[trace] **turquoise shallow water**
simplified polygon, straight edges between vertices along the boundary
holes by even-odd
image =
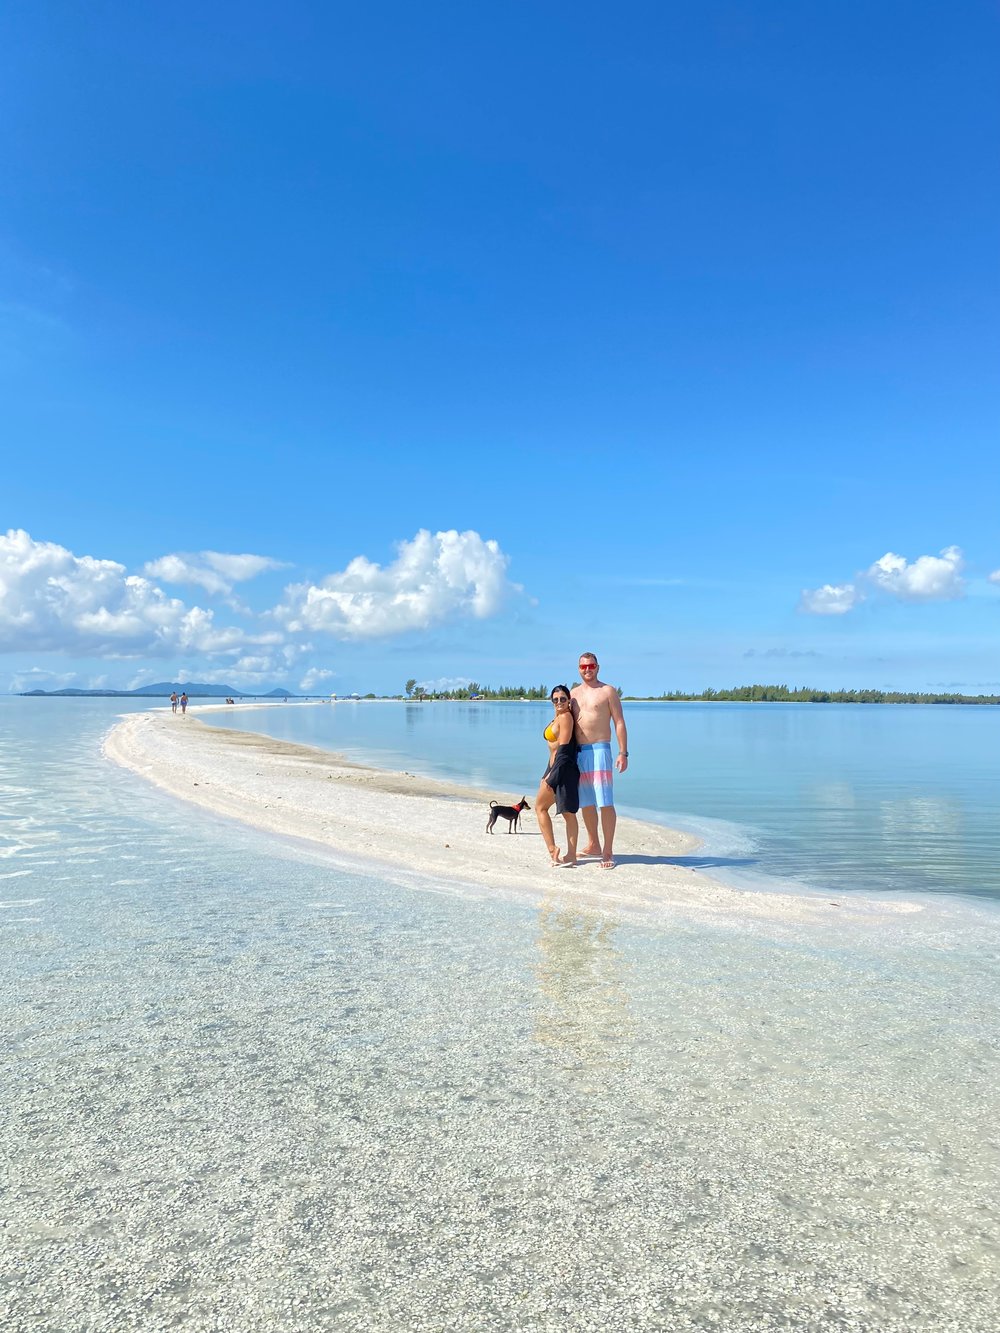
[[[1000,1144],[993,1128],[1000,1087],[1000,939],[992,906],[954,897],[926,898],[924,910],[820,928],[791,922],[646,920],[583,909],[557,886],[543,901],[491,899],[417,877],[392,881],[191,810],[103,760],[98,744],[121,704],[0,700],[0,1000],[4,1093],[4,1245],[0,1251],[0,1322],[5,1330],[375,1330],[724,1330],[731,1333],[854,1328],[872,1333],[986,1333],[1000,1325]]]
[[[626,704],[631,759],[628,774],[616,782],[616,798],[623,810],[697,832],[705,840],[700,863],[722,877],[746,885],[777,879],[828,891],[962,893],[1000,900],[1000,708],[836,705]],[[259,731],[333,749],[383,765],[455,778],[515,794],[535,790],[545,750],[539,736],[551,710],[545,704],[362,704],[308,707],[290,706],[209,715],[213,723]]]

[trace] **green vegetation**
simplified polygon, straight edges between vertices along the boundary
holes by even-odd
[[[658,696],[625,696],[627,700],[638,701],[711,701],[766,702],[891,704],[896,703],[919,704],[1000,704],[1000,695],[984,695],[943,694],[872,690],[822,690],[805,687],[790,688],[785,685],[755,685],[724,690],[709,689],[698,693],[675,691],[665,692]]]
[[[974,695],[873,690],[825,690],[802,687],[755,684],[722,690],[709,689],[695,693],[668,691],[656,696],[623,696],[620,686],[617,693],[627,702],[660,701],[751,702],[774,703],[937,704],[1000,704],[1000,695]],[[471,700],[495,701],[548,700],[549,693],[545,686],[485,686],[471,681],[468,686],[449,690],[430,691],[410,680],[406,685],[406,696],[414,701]]]
[[[463,700],[478,699],[486,701],[504,700],[508,701],[529,700],[547,700],[550,694],[544,685],[527,687],[523,685],[494,687],[481,685],[477,682],[470,682],[467,686],[449,690],[429,691],[410,680],[406,685],[407,697],[419,700]]]

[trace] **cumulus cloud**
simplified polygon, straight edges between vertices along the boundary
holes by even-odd
[[[445,692],[467,688],[471,682],[471,678],[466,676],[440,677],[436,679],[419,681],[418,685],[426,691],[431,693],[440,692]]]
[[[79,674],[74,671],[61,673],[38,667],[33,667],[16,673],[10,678],[9,689],[11,693],[21,693],[36,689],[55,690],[79,685]]]
[[[206,552],[162,556],[134,575],[117,560],[78,554],[55,542],[37,541],[25,530],[0,531],[0,653],[44,653],[133,661],[133,688],[155,679],[200,679],[249,689],[302,678],[300,688],[311,694],[327,688],[334,673],[316,650],[316,630],[346,640],[368,640],[495,613],[512,593],[522,591],[507,579],[508,558],[497,544],[472,531],[420,532],[400,544],[392,561],[382,566],[361,555],[324,579],[287,586],[278,607],[261,619],[229,599],[229,614],[222,613],[208,594],[226,595],[233,584],[281,565],[270,557]],[[207,605],[194,605],[161,586],[154,574],[165,580],[201,583]],[[30,688],[34,681],[25,676],[17,682]]]
[[[851,610],[863,596],[853,584],[835,585],[828,584],[813,590],[802,590],[799,606],[806,613],[820,615],[841,615]]]
[[[372,639],[420,629],[465,616],[484,618],[496,613],[509,593],[521,590],[506,580],[507,558],[496,541],[482,539],[477,532],[444,531],[433,534],[421,529],[411,541],[400,542],[396,561],[384,567],[358,555],[344,570],[327,576],[318,584],[293,584],[286,588],[283,601],[272,614],[291,631],[323,631],[342,639]]]
[[[251,691],[256,687],[272,687],[282,684],[288,673],[305,653],[312,651],[311,645],[282,643],[274,646],[255,647],[252,651],[243,653],[235,652],[230,655],[232,660],[216,669],[214,674],[207,675],[202,678],[219,683],[226,682],[242,689]]]
[[[260,689],[282,688],[285,668],[280,654],[260,654],[252,653],[225,663],[207,662],[203,660],[177,658],[169,668],[161,668],[159,675],[166,674],[175,681],[196,681],[220,685],[226,685],[251,694]]]
[[[872,593],[882,593],[903,601],[918,602],[956,599],[964,595],[965,585],[962,575],[964,564],[961,550],[955,545],[943,549],[938,556],[923,555],[910,562],[898,554],[888,552],[855,577],[855,582],[802,591],[798,609],[810,614],[837,615],[846,613]]]
[[[300,681],[299,687],[300,691],[307,694],[318,693],[325,684],[335,677],[335,672],[328,669],[314,667],[307,670]]]
[[[143,686],[163,679],[164,669],[162,665],[157,668],[143,667],[135,671],[125,683],[125,688],[129,690],[139,689]]]
[[[989,581],[995,583],[1000,584],[1000,569],[988,574]]]
[[[924,555],[909,564],[903,556],[888,552],[868,568],[866,575],[875,586],[903,600],[948,600],[960,597],[964,590],[961,572],[964,563],[961,550],[956,546],[948,546],[937,556]]]
[[[211,654],[237,649],[248,642],[281,642],[280,633],[249,637],[243,630],[216,626],[213,612],[170,597],[145,577],[127,574],[125,567],[115,561],[78,555],[52,542],[35,542],[26,531],[12,529],[0,538],[0,638],[6,651],[41,650],[76,652],[117,657],[164,656],[180,650]]]
[[[234,584],[252,579],[264,572],[287,567],[284,563],[268,557],[250,554],[230,554],[211,551],[205,551],[195,554],[178,553],[165,555],[145,564],[143,572],[150,577],[166,583],[197,586],[212,594],[229,594]]]
[[[274,657],[268,654],[248,654],[238,658],[228,667],[223,669],[234,675],[238,674],[242,677],[260,677],[266,674],[272,674],[281,667]]]

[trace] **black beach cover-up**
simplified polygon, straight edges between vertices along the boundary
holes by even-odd
[[[575,740],[558,747],[552,763],[543,775],[543,779],[554,791],[556,798],[555,808],[558,814],[577,813],[579,809],[579,770],[577,762],[578,747]]]

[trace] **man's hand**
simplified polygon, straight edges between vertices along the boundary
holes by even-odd
[[[615,762],[616,771],[621,774],[627,770],[628,764],[628,756],[620,752]]]

